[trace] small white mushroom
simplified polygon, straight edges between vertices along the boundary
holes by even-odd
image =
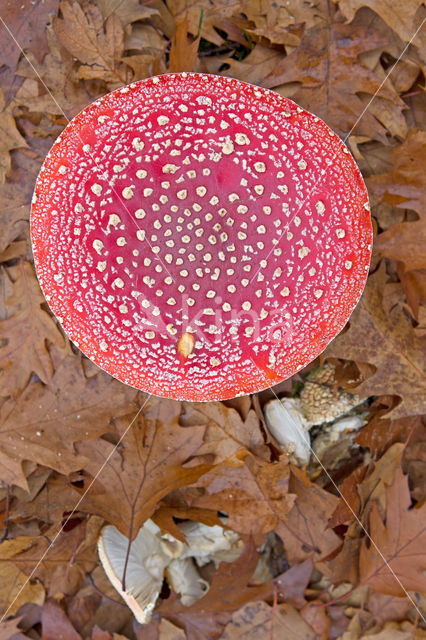
[[[125,590],[123,590],[122,581],[129,541],[127,537],[120,533],[116,527],[109,525],[103,528],[98,543],[98,550],[101,561],[108,578],[134,614],[137,621],[143,624],[149,621],[157,599],[162,587],[164,571],[170,560],[161,547],[158,535],[160,529],[150,520],[145,523],[131,544],[125,579]]]
[[[297,465],[302,466],[309,463],[311,450],[310,445],[310,437],[308,431],[309,426],[301,410],[299,399],[286,398],[281,400],[275,399],[270,401],[265,405],[264,412],[267,428],[278,444],[289,456],[291,461]]]

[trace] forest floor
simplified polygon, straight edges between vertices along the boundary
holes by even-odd
[[[338,640],[408,640],[426,638],[426,438],[422,418],[426,404],[425,366],[426,359],[426,104],[425,99],[426,9],[422,0],[389,3],[381,0],[151,0],[63,0],[22,0],[0,4],[0,616],[0,640]],[[123,384],[97,368],[70,343],[44,301],[35,275],[29,236],[29,207],[36,177],[46,153],[69,120],[92,100],[122,85],[168,71],[196,71],[227,75],[277,91],[323,119],[347,143],[363,174],[370,194],[375,240],[372,263],[366,289],[346,328],[312,365],[274,389],[279,397],[293,399],[312,419],[311,440],[314,452],[307,465],[285,454],[285,446],[267,432],[264,408],[274,397],[271,391],[222,403],[191,404],[149,397]],[[228,533],[239,552],[222,563],[210,547],[207,566],[198,569],[210,586],[207,595],[185,607],[165,579],[150,624],[141,626],[110,583],[99,561],[96,544],[104,523],[112,524],[125,536],[133,536],[149,517],[165,532],[185,541],[182,525],[191,521]],[[341,431],[337,420],[348,416],[350,430]],[[114,446],[132,422],[118,447]]]

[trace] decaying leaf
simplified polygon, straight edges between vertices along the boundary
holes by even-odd
[[[274,609],[264,602],[249,603],[234,613],[231,621],[226,627],[220,640],[256,640],[260,638],[278,638],[282,640],[316,640],[317,637],[313,630],[296,610],[290,605],[284,604]]]
[[[175,34],[171,44],[169,64],[169,68],[170,72],[192,71],[196,71],[198,56],[199,37],[192,41],[189,39],[187,18],[177,21]]]
[[[32,582],[27,582],[27,575],[12,561],[15,555],[31,546],[33,542],[33,538],[22,537],[14,540],[4,541],[0,544],[0,572],[1,576],[0,587],[0,616],[7,612],[7,616],[14,615],[24,603],[29,602],[40,604],[44,603],[45,591],[43,587],[40,583]]]
[[[361,396],[395,394],[401,398],[401,403],[389,414],[393,419],[423,413],[426,406],[424,365],[426,361],[426,341],[416,336],[410,320],[395,308],[386,314],[382,305],[383,287],[387,278],[383,263],[379,270],[370,276],[362,298],[351,317],[348,330],[339,335],[327,348],[326,355],[370,363],[376,367],[375,373],[354,389]]]
[[[189,505],[220,511],[226,502],[227,524],[235,531],[245,534],[266,533],[277,527],[281,521],[285,521],[294,501],[294,497],[288,491],[289,475],[288,460],[284,457],[276,464],[267,463],[248,455],[245,459],[245,464],[233,467],[217,466],[201,478],[196,484],[194,489],[182,490],[178,495],[183,497]]]
[[[361,7],[365,6],[369,7],[379,14],[382,18],[400,37],[403,41],[411,39],[421,21],[418,17],[417,11],[424,3],[420,0],[394,0],[391,4],[386,0],[332,0],[338,4],[340,10],[348,21],[352,21],[356,13]]]

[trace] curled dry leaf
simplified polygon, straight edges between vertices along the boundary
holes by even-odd
[[[357,11],[362,7],[369,6],[387,23],[389,27],[395,31],[403,41],[409,41],[412,37],[421,21],[418,10],[424,4],[422,0],[394,0],[391,4],[386,0],[375,0],[373,2],[366,0],[333,0],[338,5],[340,10],[349,23],[352,21]]]
[[[6,105],[3,91],[0,88],[0,184],[5,182],[6,176],[10,170],[11,166],[10,151],[22,147],[26,147],[27,143],[18,130],[12,112],[12,108],[10,105]]]
[[[193,488],[184,489],[177,495],[186,501],[189,506],[207,508],[218,512],[226,507],[227,523],[233,530],[243,534],[262,534],[272,530],[285,520],[294,502],[294,497],[288,493],[289,474],[288,461],[284,456],[277,464],[267,463],[249,455],[245,457],[244,464],[237,467],[216,466],[198,481]]]
[[[395,394],[401,398],[401,402],[389,415],[393,419],[423,413],[426,407],[425,383],[426,341],[416,336],[410,320],[395,307],[387,315],[383,308],[383,290],[387,277],[384,263],[378,270],[369,277],[366,288],[360,302],[351,317],[349,328],[335,339],[324,353],[329,356],[370,363],[376,367],[374,374],[355,388],[358,395],[363,396]]]

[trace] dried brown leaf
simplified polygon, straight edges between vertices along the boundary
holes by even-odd
[[[1,576],[0,585],[0,615],[4,615],[7,611],[7,616],[14,615],[24,603],[31,602],[38,604],[43,604],[45,596],[45,591],[42,585],[38,583],[27,582],[27,577],[20,567],[14,563],[14,556],[32,545],[33,541],[32,537],[21,537],[13,540],[4,540],[0,546],[0,572]]]
[[[352,21],[357,11],[362,7],[368,6],[375,11],[399,36],[404,41],[409,41],[415,32],[419,22],[416,11],[424,4],[422,0],[394,0],[390,3],[386,0],[332,0],[339,5],[340,10],[349,23]]]
[[[373,176],[367,179],[369,189],[376,201],[390,204],[403,209],[413,209],[421,216],[418,221],[398,222],[379,235],[376,242],[376,249],[384,256],[403,263],[407,271],[426,268],[426,260],[424,248],[426,244],[426,218],[425,214],[426,198],[426,182],[424,168],[426,161],[426,133],[412,131],[402,145],[395,148],[392,157],[394,167],[392,172]]]
[[[426,361],[426,340],[418,338],[415,334],[410,320],[396,306],[387,315],[383,308],[383,289],[387,279],[385,267],[383,263],[378,270],[369,277],[364,293],[350,320],[349,328],[335,339],[326,350],[324,355],[369,363],[376,367],[375,373],[353,389],[357,394],[363,397],[374,395],[398,395],[402,402],[388,414],[393,419],[423,413],[426,407],[426,391],[424,366]]]
[[[169,63],[169,72],[196,71],[198,59],[199,36],[195,39],[190,39],[188,31],[188,22],[186,17],[176,22],[176,30],[171,43]]]
[[[6,176],[10,170],[11,164],[10,151],[18,148],[27,146],[26,140],[22,137],[16,126],[16,123],[12,113],[12,108],[10,105],[6,106],[3,92],[0,88],[0,183],[4,183]]]
[[[374,547],[366,538],[362,545],[360,555],[360,575],[363,582],[369,584],[375,591],[399,597],[406,595],[406,590],[422,592],[426,591],[426,557],[424,551],[426,547],[426,504],[412,508],[407,477],[398,467],[392,484],[386,488],[386,513],[383,519],[377,502],[372,502],[369,521],[371,538],[375,541]]]
[[[55,361],[55,370],[49,388],[39,382],[32,382],[16,400],[11,399],[4,403],[0,410],[0,478],[5,482],[26,488],[26,480],[22,468],[22,460],[32,460],[66,474],[82,468],[87,460],[74,452],[73,442],[94,438],[111,430],[110,423],[113,416],[128,415],[129,411],[136,410],[133,403],[137,396],[136,391],[102,372],[90,378],[86,377],[82,368],[81,359],[77,356],[66,356],[59,363]]]
[[[47,344],[52,343],[61,349],[65,348],[66,343],[63,335],[52,318],[42,307],[45,303],[31,264],[25,261],[19,263],[14,271],[15,279],[13,285],[13,293],[6,301],[10,317],[0,322],[0,331],[5,341],[4,346],[0,346],[0,382],[3,394],[17,397],[26,385],[33,372],[46,384],[50,383],[53,373],[53,365],[47,349]]]
[[[362,10],[351,25],[342,24],[338,14],[331,8],[331,16],[316,26],[305,30],[300,45],[285,58],[276,67],[264,80],[264,86],[270,88],[279,87],[279,92],[284,91],[287,83],[299,83],[299,87],[291,96],[295,101],[322,118],[340,135],[348,134],[364,110],[364,104],[358,94],[375,95],[378,90],[378,95],[386,100],[388,108],[392,110],[396,117],[404,107],[404,103],[388,82],[381,87],[381,78],[361,62],[360,56],[371,50],[385,48],[394,38],[391,32],[379,19],[373,20],[370,12]],[[367,110],[355,127],[355,134],[384,142],[387,128]]]
[[[251,456],[246,456],[244,465],[231,468],[223,466],[216,466],[195,485],[195,489],[182,490],[179,495],[184,497],[189,506],[207,508],[216,511],[225,510],[228,516],[227,525],[234,530],[243,534],[251,533],[255,534],[266,533],[277,527],[279,523],[286,519],[294,501],[294,497],[288,493],[289,474],[288,461],[284,456],[277,464],[267,463]]]
[[[100,78],[107,82],[118,83],[126,83],[126,77],[119,63],[124,52],[124,30],[120,19],[114,12],[104,22],[100,10],[94,5],[87,5],[84,12],[79,3],[65,0],[59,4],[63,17],[54,20],[54,30],[61,44],[76,58],[83,64],[78,71],[78,76],[83,79]]]
[[[130,420],[119,422],[119,432],[123,437],[118,447],[105,440],[77,444],[77,451],[86,457],[91,461],[86,466],[86,472],[96,479],[91,491],[84,498],[80,506],[82,510],[98,514],[114,525],[125,535],[132,539],[137,535],[140,527],[155,511],[160,500],[172,490],[195,481],[210,469],[210,465],[184,466],[196,454],[202,444],[205,428],[201,427],[183,428],[179,426],[180,406],[178,402],[150,398],[144,407],[143,411],[126,433]],[[97,473],[102,466],[102,472],[97,478]]]
[[[14,70],[22,52],[20,46],[26,51],[32,51],[40,63],[47,49],[46,44],[45,29],[51,15],[56,14],[59,0],[22,0],[18,2],[2,2],[2,19],[9,29],[0,23],[0,49],[2,53],[2,64],[6,64]],[[9,31],[13,34],[14,38],[10,35]]]
[[[281,521],[276,529],[283,541],[287,556],[291,564],[301,562],[310,557],[317,561],[324,559],[340,546],[341,540],[332,530],[327,528],[329,519],[335,509],[338,502],[338,498],[310,481],[306,473],[296,467],[292,466],[289,487],[289,491],[296,496],[295,502],[287,518]]]
[[[288,604],[283,604],[273,608],[265,602],[258,602],[245,605],[234,614],[231,621],[225,629],[219,640],[256,640],[260,638],[278,640],[317,640],[317,636],[313,630],[296,610]]]
[[[253,541],[249,541],[240,557],[233,563],[222,562],[219,568],[213,575],[210,588],[205,596],[189,607],[185,606],[176,598],[170,598],[161,605],[158,611],[164,616],[185,629],[188,640],[204,640],[217,638],[223,625],[230,617],[229,613],[237,609],[251,600],[261,599],[270,597],[272,592],[271,584],[267,583],[257,586],[250,586],[249,584],[257,563],[258,555]]]

